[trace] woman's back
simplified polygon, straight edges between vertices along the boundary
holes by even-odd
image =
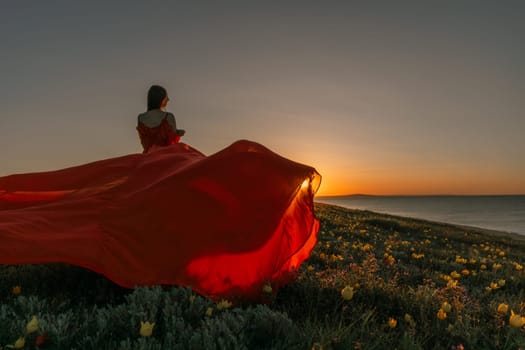
[[[141,113],[138,117],[138,122],[137,129],[143,149],[143,153],[147,153],[152,146],[167,146],[179,142],[181,136],[185,134],[185,130],[177,130],[174,115],[164,111],[169,100],[166,89],[158,85],[152,85],[148,91],[147,112]]]
[[[159,109],[155,109],[142,113],[138,115],[138,123],[141,123],[150,128],[154,128],[159,126],[165,118],[172,129],[176,131],[176,124],[175,119],[173,113],[165,112]]]
[[[152,146],[166,146],[172,144],[178,143],[180,139],[180,134],[177,133],[176,125],[174,116],[170,113],[164,112],[160,109],[156,109],[143,113],[138,116],[138,123],[137,128],[144,153],[148,152]]]

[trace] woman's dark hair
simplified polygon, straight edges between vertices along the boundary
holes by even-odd
[[[152,85],[149,90],[148,92],[147,105],[147,111],[153,110],[155,109],[159,109],[163,100],[167,95],[167,93],[166,89],[158,85]]]

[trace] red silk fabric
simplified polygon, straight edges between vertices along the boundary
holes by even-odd
[[[149,151],[151,147],[156,146],[165,146],[175,144],[179,142],[181,137],[174,132],[172,128],[169,124],[166,118],[164,118],[161,123],[158,127],[150,128],[139,122],[136,128],[142,145],[145,153]]]
[[[260,299],[264,284],[270,284],[274,291],[294,277],[294,272],[310,254],[317,240],[318,223],[313,210],[313,197],[321,179],[314,168],[285,159],[259,144],[247,141],[239,141],[208,157],[184,143],[164,147],[153,147],[149,153],[128,155],[55,171],[12,175],[0,178],[0,264],[67,263],[91,269],[126,287],[161,284],[190,286],[197,292],[215,299],[224,298]]]

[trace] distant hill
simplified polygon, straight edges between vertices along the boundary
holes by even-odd
[[[345,197],[364,198],[373,197],[377,197],[376,195],[362,194],[345,194],[343,195],[331,195],[315,196],[318,198],[336,198]]]

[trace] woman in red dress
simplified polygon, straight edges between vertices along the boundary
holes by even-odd
[[[285,159],[257,143],[240,140],[209,157],[172,137],[178,133],[168,114],[158,125],[150,120],[161,113],[160,108],[154,108],[139,117],[138,129],[145,152],[90,163],[55,171],[10,175],[0,179],[0,264],[67,263],[84,267],[102,274],[118,284],[127,287],[158,284],[191,286],[196,292],[214,298],[258,300],[263,296],[263,286],[270,285],[274,294],[279,287],[292,279],[300,264],[308,257],[316,242],[319,224],[314,215],[313,199],[321,178],[314,168]]]
[[[176,127],[176,122],[173,114],[164,111],[169,100],[166,90],[162,87],[158,85],[154,85],[149,88],[148,95],[147,112],[143,113],[138,116],[138,122],[137,129],[145,154],[153,146],[165,146],[179,142],[181,136],[185,135],[185,131]]]

